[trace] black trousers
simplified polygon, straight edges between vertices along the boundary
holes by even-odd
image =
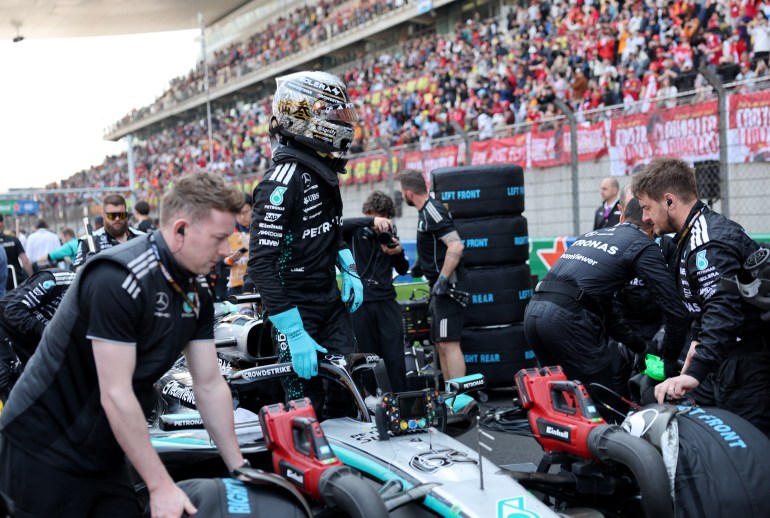
[[[600,318],[583,307],[575,301],[555,303],[552,297],[535,294],[526,309],[524,319],[524,329],[527,342],[534,352],[541,366],[560,365],[568,379],[582,381],[595,403],[604,402],[617,407],[617,403],[608,393],[589,386],[595,382],[611,389],[613,382],[613,369],[603,325]],[[616,420],[618,416],[608,412],[599,403],[597,407],[606,419]]]
[[[318,344],[327,349],[328,354],[338,354],[347,355],[357,351],[350,313],[340,299],[340,293],[336,288],[328,293],[291,293],[291,300],[296,304],[303,322],[304,329]],[[331,382],[315,377],[308,380],[297,377],[289,377],[283,383],[287,401],[304,397],[311,398],[318,419],[351,415],[355,417],[355,409],[352,405],[352,400],[343,388],[334,386]],[[285,335],[274,329],[273,343],[280,362],[291,362],[291,355]],[[319,360],[324,356],[319,355]]]
[[[731,412],[744,418],[770,437],[770,351],[761,351],[748,353],[730,355],[720,366],[717,372],[706,377],[691,395],[700,406],[714,406]]]
[[[9,504],[12,515],[16,518],[136,518],[140,516],[139,506],[129,474],[127,464],[122,466],[114,472],[106,476],[93,477],[76,475],[55,469],[29,455],[5,441],[0,437],[0,492]]]
[[[406,371],[404,354],[403,329],[401,310],[400,306],[394,299],[364,302],[352,316],[353,325],[359,352],[376,354],[383,359],[392,390],[398,392],[406,390]]]

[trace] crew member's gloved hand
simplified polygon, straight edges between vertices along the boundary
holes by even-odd
[[[448,283],[448,279],[445,275],[441,274],[435,284],[433,285],[432,292],[433,295],[445,295],[447,292],[449,287]]]
[[[348,306],[351,313],[356,311],[363,302],[363,285],[357,273],[357,269],[352,254],[349,249],[343,249],[338,252],[338,258],[341,268],[343,280],[342,285],[342,301]]]
[[[292,356],[292,366],[299,377],[309,379],[317,374],[318,370],[317,352],[328,353],[326,349],[315,342],[305,330],[298,308],[293,308],[277,314],[268,316],[270,320],[277,329],[286,336],[290,352]]]
[[[411,268],[410,271],[411,275],[413,278],[417,278],[422,277],[424,273],[422,268],[419,263],[415,263]]]
[[[666,379],[678,376],[680,375],[680,365],[678,360],[670,360],[663,358],[664,368],[664,373]]]

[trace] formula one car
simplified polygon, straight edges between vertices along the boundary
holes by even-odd
[[[547,517],[557,515],[505,472],[452,437],[476,424],[480,406],[466,392],[484,389],[484,378],[478,375],[449,381],[446,391],[428,389],[392,394],[382,361],[374,354],[328,355],[319,362],[319,376],[345,393],[350,416],[328,419],[318,425],[311,406],[300,400],[283,406],[285,399],[282,382],[294,374],[291,363],[276,363],[259,312],[243,316],[236,307],[221,306],[214,334],[221,369],[232,391],[237,433],[243,454],[265,475],[278,474],[297,487],[315,516],[335,507],[335,515],[374,516],[385,509],[388,516],[418,517],[425,516],[508,516],[512,514]],[[157,403],[148,423],[152,442],[175,480],[228,476],[196,409],[191,376],[182,357],[156,384]],[[339,463],[356,472],[329,486],[355,502],[345,505],[317,484],[328,478],[321,474]],[[374,491],[374,497],[363,490],[344,490],[360,475]],[[253,297],[243,296],[233,302],[255,302]],[[371,500],[378,500],[383,506],[373,507]]]
[[[295,375],[290,363],[277,363],[263,340],[266,335],[258,316],[230,315],[222,318],[215,332],[221,369],[231,388],[241,450],[257,469],[251,479],[262,485],[266,477],[285,494],[292,494],[312,516],[386,516],[409,517],[438,516],[518,517],[551,516],[719,516],[736,509],[747,516],[758,515],[759,496],[770,492],[770,476],[751,476],[769,471],[760,461],[770,454],[770,440],[745,421],[722,410],[652,405],[632,413],[620,427],[606,424],[580,382],[568,380],[559,367],[522,370],[516,377],[521,410],[530,433],[545,450],[540,466],[499,468],[479,453],[453,438],[475,424],[480,413],[477,403],[465,393],[485,388],[484,379],[478,375],[449,381],[445,390],[426,389],[392,394],[381,360],[374,354],[328,355],[319,362],[319,377],[346,393],[350,415],[318,422],[310,404],[301,400],[284,405],[283,381]],[[156,408],[148,423],[152,442],[176,480],[228,476],[196,410],[190,375],[182,358],[157,384]]]
[[[328,419],[318,425],[310,405],[302,401],[292,401],[285,408],[281,380],[294,375],[290,362],[243,368],[228,352],[219,352],[222,369],[233,392],[238,435],[243,453],[255,467],[279,474],[296,485],[312,506],[328,507],[329,500],[317,486],[321,471],[340,462],[363,476],[391,516],[417,517],[426,516],[508,516],[516,509],[524,516],[558,516],[504,471],[446,433],[464,431],[475,422],[479,406],[464,392],[485,387],[483,377],[472,376],[450,382],[450,392],[428,389],[404,393],[383,392],[373,385],[384,372],[381,360],[374,355],[356,354],[346,356],[328,355],[319,364],[319,377],[345,389],[348,395],[351,417]],[[175,479],[222,476],[224,468],[195,408],[190,377],[183,358],[157,384],[158,401],[149,428],[153,444]],[[356,496],[368,502],[372,496],[356,490]],[[290,421],[281,428],[272,423],[279,420]]]

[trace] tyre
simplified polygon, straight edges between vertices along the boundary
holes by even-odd
[[[522,324],[482,328],[464,328],[462,335],[461,347],[465,358],[467,374],[480,373],[484,375],[488,386],[493,387],[505,387],[514,385],[514,378],[519,369],[535,367],[537,363],[534,353],[526,343]]]
[[[488,165],[441,168],[432,171],[431,187],[435,194],[435,198],[446,205],[453,218],[470,218],[477,217],[521,214],[524,210],[524,180],[522,167],[514,164],[504,164],[500,165]]]
[[[523,216],[503,216],[491,218],[454,219],[454,225],[463,242],[464,247],[463,256],[465,265],[469,267],[525,263],[529,257],[529,247],[527,221]]]
[[[510,324],[522,322],[525,309],[532,295],[530,272],[528,264],[479,268],[468,268],[467,273],[467,282],[470,294],[470,301],[463,314],[465,326],[485,326]]]

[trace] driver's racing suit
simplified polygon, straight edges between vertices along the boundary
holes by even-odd
[[[249,250],[248,275],[253,281],[269,314],[278,314],[294,307],[298,307],[305,330],[312,338],[331,353],[348,354],[356,350],[350,315],[342,302],[336,279],[335,265],[339,250],[348,248],[342,238],[342,204],[337,175],[344,170],[344,161],[337,161],[337,170],[332,169],[336,161],[323,159],[315,153],[293,144],[290,140],[288,145],[278,146],[274,153],[274,166],[266,172],[262,181],[254,191],[254,206]],[[313,402],[316,412],[320,418],[323,402],[323,387],[318,377],[308,381],[291,378],[287,383],[287,397],[293,399],[307,395]],[[273,337],[280,361],[290,361],[291,356],[285,336],[275,330]],[[340,402],[337,397],[326,401],[328,415],[346,413],[347,409],[328,407]]]

